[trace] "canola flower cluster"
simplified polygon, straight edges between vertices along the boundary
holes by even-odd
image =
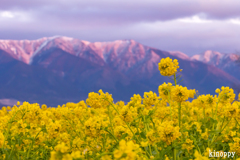
[[[13,160],[17,159],[60,160],[81,160],[85,159],[94,160],[146,160],[150,159],[163,160],[191,159],[202,160],[212,159],[208,156],[210,151],[231,152],[236,152],[234,159],[239,159],[240,155],[240,138],[239,134],[240,128],[240,101],[240,94],[237,101],[236,96],[231,88],[225,87],[216,90],[217,95],[197,95],[196,91],[177,84],[176,76],[178,67],[178,61],[167,58],[160,61],[159,66],[160,73],[165,76],[173,76],[175,84],[169,83],[160,85],[158,89],[158,94],[151,91],[145,92],[143,97],[135,94],[127,104],[122,101],[114,103],[111,95],[100,90],[98,93],[89,93],[88,100],[77,103],[68,103],[55,108],[44,105],[24,103],[20,105],[19,101],[14,107],[3,107],[0,111],[0,159]]]

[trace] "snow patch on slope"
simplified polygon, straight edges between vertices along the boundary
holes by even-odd
[[[218,62],[216,63],[219,63],[219,60],[221,60],[225,54],[223,54],[219,52],[215,51],[208,50],[204,52],[205,53],[195,55],[191,57],[191,60],[195,60],[200,61],[207,63],[211,63],[212,60],[217,60]]]
[[[37,53],[41,51],[49,42],[55,38],[56,37],[52,37],[44,41],[41,45],[41,47],[40,45],[37,49],[32,55],[29,60],[28,64],[31,65],[33,61],[33,57],[34,59],[35,55],[37,55]]]
[[[185,60],[190,60],[189,56],[179,51],[168,51],[170,54],[178,57]]]

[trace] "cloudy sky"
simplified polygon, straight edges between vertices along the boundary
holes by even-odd
[[[121,39],[133,39],[145,45],[163,50],[172,51],[180,51],[190,55],[197,54],[209,50],[213,50],[225,53],[235,53],[240,51],[240,0],[0,0],[0,39],[29,39],[29,40],[58,35],[67,36],[89,41],[91,42],[102,41],[111,41]]]

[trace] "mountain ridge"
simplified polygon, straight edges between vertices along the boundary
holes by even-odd
[[[232,53],[226,54],[227,53],[222,53],[215,51],[208,50],[204,52],[203,53],[192,56],[191,59],[193,61],[200,61],[210,65],[212,65],[228,73],[236,78],[240,80],[240,73],[239,75],[240,69],[240,62],[238,62],[240,59],[240,55]]]
[[[52,105],[62,104],[68,101],[74,101],[86,99],[89,92],[97,92],[100,88],[105,92],[110,92],[114,99],[128,101],[133,94],[142,94],[147,91],[151,91],[157,92],[158,85],[170,80],[166,77],[161,76],[158,70],[158,64],[161,58],[169,57],[173,59],[179,59],[180,68],[183,68],[182,76],[185,80],[181,84],[193,89],[195,88],[204,94],[209,93],[214,94],[215,89],[224,85],[239,85],[240,81],[223,70],[200,59],[189,57],[183,53],[179,52],[169,52],[146,46],[139,43],[133,40],[118,40],[111,42],[95,42],[93,43],[72,38],[55,36],[55,37],[44,38],[32,41],[26,40],[19,41],[9,40],[0,40],[0,85],[0,90],[5,91],[0,94],[0,99],[17,99],[21,101],[26,101],[42,103],[46,103]],[[15,94],[17,88],[24,92],[25,96]],[[19,64],[16,67],[12,66],[13,63]],[[6,86],[11,89],[7,90]],[[46,76],[41,78],[41,75]]]

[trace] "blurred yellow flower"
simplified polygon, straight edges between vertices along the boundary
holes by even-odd
[[[161,75],[165,76],[169,76],[174,75],[177,71],[178,67],[179,68],[178,64],[178,60],[176,59],[173,60],[168,57],[166,58],[162,58],[160,62],[158,63],[160,74],[161,72]]]

